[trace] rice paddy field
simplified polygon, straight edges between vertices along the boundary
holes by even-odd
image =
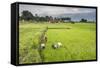
[[[49,23],[45,22],[41,23],[37,23],[23,22],[25,23],[20,22],[19,25],[19,63],[21,64],[30,63],[34,63],[57,62],[70,61],[87,60],[95,60],[96,58],[96,24],[94,23],[77,23],[73,24],[69,23]],[[39,37],[44,29],[46,28],[44,27],[48,27],[48,29],[46,33],[47,37],[47,41],[44,49],[40,51],[39,48],[40,44],[39,46]],[[52,44],[56,42],[60,42],[62,43],[62,47],[56,49],[52,48]]]

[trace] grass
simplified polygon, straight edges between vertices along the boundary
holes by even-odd
[[[95,23],[78,23],[74,24],[66,23],[59,23],[53,24],[47,23],[49,24],[45,23],[40,23],[36,24],[27,22],[23,23],[20,22],[19,29],[19,43],[20,41],[19,46],[19,59],[20,64],[29,63],[34,63],[49,62],[64,61],[68,61],[85,60],[95,60],[96,58],[96,27]],[[48,31],[46,32],[48,39],[48,40],[46,44],[46,48],[41,51],[41,55],[39,52],[39,48],[38,50],[39,44],[38,45],[39,39],[40,34],[41,36],[41,31],[47,26],[48,26]],[[62,47],[57,49],[53,49],[52,46],[53,42],[54,43],[56,42],[60,42],[62,43]],[[41,57],[42,54],[42,59]]]

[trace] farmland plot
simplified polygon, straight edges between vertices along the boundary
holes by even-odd
[[[44,24],[40,23],[36,24],[32,23],[20,23],[19,30],[20,30],[19,33],[19,56],[20,64],[23,63],[34,63],[49,62],[64,61],[68,61],[85,60],[89,60],[96,59],[96,33],[95,28],[96,30],[95,24],[91,23],[78,23],[74,24],[66,23],[68,24],[64,23],[60,23],[54,24],[42,23]],[[39,41],[38,39],[40,38],[38,38],[41,33],[41,32],[43,28],[47,27],[48,25],[48,31],[46,33],[48,39],[46,45],[45,49],[41,50],[41,55],[39,52],[39,48],[38,50],[39,45]],[[62,47],[56,49],[52,48],[52,44],[57,42],[61,42],[62,43]],[[41,57],[42,54],[42,59]]]

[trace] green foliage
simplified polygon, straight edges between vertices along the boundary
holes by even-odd
[[[24,12],[23,10],[20,17],[19,15],[19,20],[23,20],[30,21],[31,20],[32,21],[36,21],[37,23],[40,22],[44,22],[51,23],[49,22],[53,23],[66,22],[66,21],[70,22],[71,20],[71,18],[69,17],[61,17],[61,18],[49,16],[39,16],[38,14],[34,14],[34,15],[29,11],[28,10],[24,10]]]
[[[82,22],[87,22],[87,19],[83,19],[83,18],[79,21]]]
[[[28,21],[33,19],[33,17],[32,13],[26,10],[27,11],[23,11],[22,14],[21,18],[20,16],[21,20],[28,20]]]
[[[69,21],[72,23],[70,24],[75,24],[75,22],[73,21]]]
[[[69,17],[63,17],[61,18],[63,21],[66,20],[69,22],[71,21],[71,18]]]

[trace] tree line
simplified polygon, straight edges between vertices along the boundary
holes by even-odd
[[[70,17],[63,17],[57,18],[59,17],[46,16],[39,16],[38,14],[34,14],[34,15],[30,12],[26,10],[22,12],[21,16],[19,16],[19,20],[21,20],[30,21],[30,20],[38,22],[48,22],[52,23],[65,22],[71,22],[73,24],[76,22],[72,21]],[[87,22],[87,19],[82,18],[80,21],[81,22]]]

